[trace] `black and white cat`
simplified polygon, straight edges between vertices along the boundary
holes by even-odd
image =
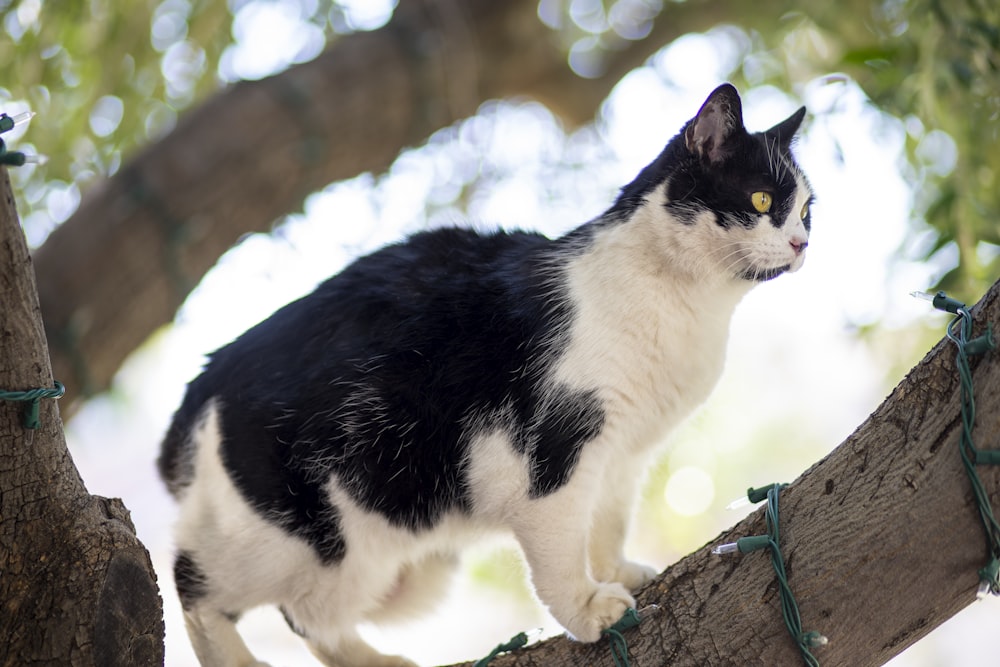
[[[477,233],[466,229],[438,229],[367,255],[213,354],[201,375],[192,381],[164,441],[158,467],[180,504],[175,579],[194,649],[204,666],[258,665],[234,627],[240,612],[263,604],[276,604],[323,664],[341,667],[413,665],[407,658],[380,655],[357,635],[356,624],[407,617],[442,594],[462,547],[489,531],[511,531],[523,549],[537,596],[574,638],[592,643],[635,602],[631,594],[655,576],[652,568],[625,560],[622,549],[637,488],[656,445],[709,394],[722,370],[730,319],[737,302],[755,285],[802,266],[810,228],[811,189],[789,150],[805,108],[763,133],[748,133],[743,124],[740,97],[731,85],[722,85],[604,214],[555,240],[524,232]]]

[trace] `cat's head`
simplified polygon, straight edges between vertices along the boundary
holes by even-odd
[[[654,234],[658,251],[666,255],[673,266],[697,277],[719,276],[755,284],[802,267],[811,226],[810,207],[814,194],[792,155],[789,146],[805,115],[804,107],[765,132],[748,133],[743,123],[741,100],[735,88],[726,83],[711,93],[697,114],[651,163],[621,192],[609,215],[647,226]]]

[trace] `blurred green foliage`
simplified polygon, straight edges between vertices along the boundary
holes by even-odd
[[[74,210],[82,189],[104,177],[112,175],[131,154],[169,132],[181,112],[240,74],[225,65],[227,51],[237,43],[235,22],[240,12],[258,4],[281,5],[290,17],[321,28],[323,37],[354,29],[339,5],[328,0],[299,0],[277,3],[256,3],[245,0],[93,0],[0,0],[0,110],[11,115],[29,109],[37,113],[24,140],[18,142],[22,129],[4,138],[19,150],[47,156],[46,165],[16,170],[12,175],[30,239],[42,239],[52,227],[64,221]]]
[[[31,124],[30,143],[19,142],[20,150],[40,153],[50,158],[45,166],[13,173],[21,197],[22,214],[44,211],[50,225],[60,222],[72,211],[81,187],[118,170],[124,155],[158,138],[172,127],[178,111],[216,87],[213,69],[229,39],[227,27],[231,16],[225,4],[214,2],[97,0],[56,2],[25,0],[7,3],[2,12],[4,37],[0,42],[0,104],[25,105],[38,114]],[[71,190],[68,204],[64,201],[67,190]]]
[[[907,133],[905,171],[913,187],[914,233],[905,251],[909,256],[930,259],[941,269],[939,286],[972,303],[1000,273],[1000,191],[995,180],[1000,166],[1000,4],[986,0],[854,0],[806,9],[781,0],[770,0],[764,5],[703,1],[707,19],[741,26],[740,63],[733,76],[739,83],[794,88],[834,72],[844,72],[860,84],[876,107],[899,120]],[[30,108],[38,113],[27,136],[21,128],[4,138],[17,150],[47,155],[48,164],[17,169],[13,175],[30,240],[37,242],[72,213],[85,187],[117,171],[127,156],[171,130],[179,113],[222,85],[247,74],[233,65],[232,50],[240,40],[241,16],[263,7],[282,12],[319,33],[319,49],[338,34],[377,26],[370,13],[391,12],[391,0],[363,3],[325,0],[75,0],[0,0],[0,110],[12,114]],[[565,48],[571,70],[581,76],[599,76],[601,54],[646,37],[654,21],[668,20],[672,5],[658,0],[541,0],[537,17],[551,27]],[[310,56],[311,51],[298,47],[273,69]],[[778,18],[762,21],[761,12]]]
[[[866,40],[845,31],[843,37],[845,47],[839,58],[844,70],[856,79],[879,108],[903,120],[907,133],[907,174],[913,187],[913,217],[916,228],[932,230],[925,242],[913,250],[921,257],[939,256],[945,269],[938,286],[972,304],[1000,274],[1000,191],[996,180],[1000,167],[1000,4],[988,0],[903,0],[874,4]]]

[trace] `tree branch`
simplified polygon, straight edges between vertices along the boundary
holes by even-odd
[[[895,389],[883,403],[843,444],[781,492],[781,531],[788,578],[800,608],[803,629],[821,631],[831,642],[814,652],[824,667],[882,665],[975,600],[979,571],[988,560],[983,531],[957,447],[961,430],[958,378],[953,344],[944,338]],[[776,579],[766,552],[729,556],[712,556],[710,546],[765,532],[762,508],[709,544],[668,569],[638,596],[638,607],[656,604],[661,609],[627,634],[633,666],[703,667],[707,665],[794,665],[803,663],[782,621]],[[612,664],[607,643],[584,645],[558,637],[497,658],[490,667],[562,667]],[[1000,448],[1000,351],[972,360],[978,419],[974,435],[980,448]],[[973,310],[977,335],[989,321],[1000,327],[1000,282],[996,283]],[[995,507],[1000,501],[1000,466],[982,466],[978,469]]]
[[[40,402],[40,429],[28,430],[23,427],[21,403],[0,402],[0,641],[0,665],[163,665],[163,625],[160,601],[149,555],[137,538],[129,514],[122,502],[88,495],[68,452],[54,400]],[[6,169],[0,167],[0,267],[0,304],[0,390],[17,391],[53,387],[30,258],[16,213]]]

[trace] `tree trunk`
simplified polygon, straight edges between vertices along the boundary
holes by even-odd
[[[104,667],[115,665],[163,665],[163,627],[160,600],[149,554],[137,539],[128,511],[119,500],[89,496],[67,450],[55,400],[43,399],[40,405],[40,429],[24,428],[22,403],[0,401],[0,643],[0,666],[71,665]],[[0,390],[11,391],[54,387],[30,259],[16,213],[7,172],[0,167],[0,337]]]
[[[68,386],[63,412],[71,411],[75,399],[105,390],[126,356],[159,327],[171,321],[180,304],[220,255],[248,232],[267,231],[277,218],[300,207],[304,197],[329,183],[367,172],[383,173],[404,147],[418,143],[440,128],[473,114],[485,99],[527,97],[542,101],[571,126],[588,122],[619,79],[676,36],[708,28],[723,20],[773,29],[772,20],[793,6],[786,0],[765,0],[761,3],[670,3],[645,39],[623,43],[608,53],[602,77],[583,79],[570,72],[559,36],[537,18],[538,0],[408,0],[399,4],[391,22],[381,30],[341,37],[320,57],[265,80],[235,84],[183,116],[171,134],[130,159],[120,172],[86,194],[78,211],[49,237],[35,255],[39,291],[55,374]]]
[[[790,585],[798,602],[804,631],[819,630],[831,643],[813,651],[823,667],[880,666],[975,600],[979,572],[989,559],[971,488],[960,458],[958,443],[962,427],[954,345],[944,338],[908,375],[874,413],[842,445],[780,493],[781,542]],[[762,508],[705,547],[670,567],[638,596],[638,606],[659,605],[659,610],[626,634],[632,667],[685,667],[804,664],[782,621],[777,582],[767,551],[725,556],[711,555],[710,546],[765,532]],[[606,641],[586,646],[560,637],[495,658],[490,667],[560,667],[614,665]],[[974,434],[978,448],[1000,449],[1000,350],[971,359],[978,418]],[[1000,331],[1000,281],[973,310],[978,334],[989,321]],[[1000,506],[1000,465],[978,467],[994,508]]]

